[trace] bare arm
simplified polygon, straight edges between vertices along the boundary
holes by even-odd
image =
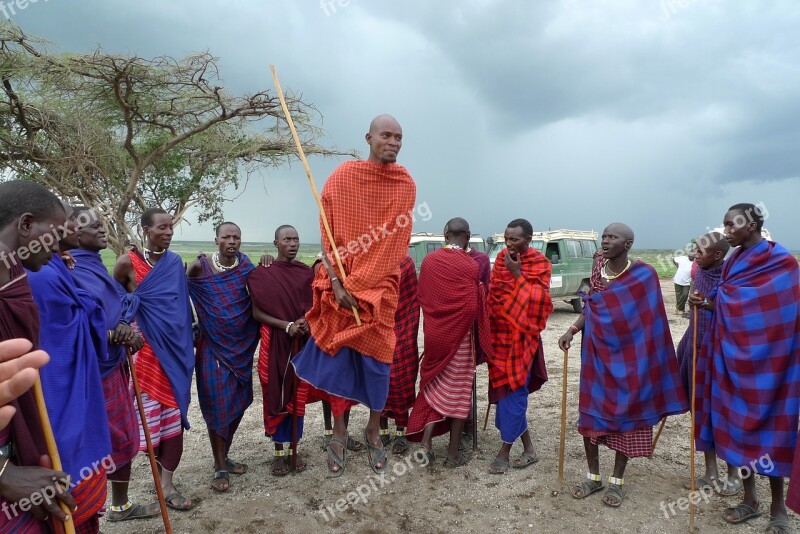
[[[286,331],[287,326],[291,325],[288,331],[289,335],[293,337],[301,329],[305,323],[305,318],[303,317],[291,322],[279,319],[268,314],[253,304],[252,309],[254,319],[259,322],[268,326]]]
[[[202,275],[202,266],[200,260],[196,259],[188,265],[187,272],[187,277],[198,277]]]
[[[113,269],[113,276],[129,293],[133,293],[137,287],[134,269],[130,257],[126,254],[124,254],[118,258]]]

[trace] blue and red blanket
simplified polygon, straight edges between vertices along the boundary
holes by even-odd
[[[663,417],[688,411],[688,402],[680,378],[678,364],[668,323],[657,273],[650,265],[635,261],[624,274],[609,283],[605,290],[593,293],[585,298],[585,329],[582,337],[579,424],[580,430],[594,432],[620,433],[655,425]]]
[[[725,263],[719,287],[710,296],[715,301],[715,310],[709,328],[709,349],[713,362],[711,384],[711,417],[717,454],[722,459],[736,466],[749,466],[761,474],[785,478],[790,475],[797,436],[800,401],[800,286],[798,262],[786,249],[777,243],[763,240],[758,244],[746,250],[737,249]]]

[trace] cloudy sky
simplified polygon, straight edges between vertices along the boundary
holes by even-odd
[[[527,217],[536,228],[600,229],[617,219],[634,228],[639,248],[678,248],[689,239],[719,224],[727,207],[736,202],[762,202],[769,211],[767,226],[777,241],[800,250],[797,203],[800,196],[800,3],[795,0],[756,1],[686,0],[547,1],[477,0],[383,2],[375,0],[272,1],[262,0],[136,0],[38,0],[12,16],[27,33],[45,38],[63,51],[90,51],[99,45],[108,52],[176,56],[207,50],[221,58],[222,76],[229,91],[238,94],[272,88],[268,65],[275,63],[283,85],[301,93],[324,114],[325,145],[368,153],[363,137],[374,114],[395,114],[405,131],[400,160],[417,180],[417,202],[429,206],[432,220],[416,224],[415,231],[439,231],[447,219],[459,215],[470,221],[474,233],[500,232],[511,218]],[[317,211],[300,163],[289,168],[271,169],[249,186],[246,194],[226,206],[226,217],[240,222],[246,241],[271,241],[270,233],[281,223],[295,224],[305,241],[318,241]],[[338,161],[313,159],[310,166],[320,187]],[[208,239],[212,229],[195,223],[180,230],[180,239]]]

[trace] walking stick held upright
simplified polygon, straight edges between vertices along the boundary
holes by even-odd
[[[273,79],[281,104],[286,119],[291,131],[298,153],[298,155],[304,167],[313,193],[318,206],[323,224],[340,272],[340,278],[343,283],[346,279],[346,274],[336,245],[333,236],[319,193],[317,189],[301,143],[290,114],[277,75],[274,65],[270,65]],[[352,308],[357,325],[361,327],[361,321],[356,307]]]
[[[695,411],[697,356],[698,313],[698,309],[696,305],[693,308],[693,326],[692,349],[692,379],[690,405],[691,420],[690,431],[690,493],[689,497],[690,505],[690,522],[689,531],[693,533],[695,530],[694,524],[696,507],[693,500],[695,492]]]
[[[62,466],[57,446],[50,421],[46,405],[40,378],[37,376],[34,386],[34,396],[37,409],[46,443],[48,454],[50,458],[53,470],[58,471],[63,471]],[[72,517],[72,513],[62,501],[59,506],[67,516],[67,521],[63,524],[66,534],[75,534],[75,529]]]
[[[563,366],[561,412],[560,445],[559,456],[558,479],[558,488],[562,488],[564,476],[565,443],[566,421],[567,388],[568,378],[568,350],[563,350]]]
[[[143,402],[134,363],[132,350],[128,346],[128,362],[132,380],[140,418],[147,447],[147,451],[162,517],[166,534],[172,534],[173,531],[167,511],[165,498],[163,492],[152,443]]]

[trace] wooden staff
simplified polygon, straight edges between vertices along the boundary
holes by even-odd
[[[166,534],[172,534],[173,531],[171,525],[166,506],[165,498],[163,492],[152,443],[143,402],[133,359],[133,354],[132,349],[128,346],[128,362],[139,412],[146,443],[152,473]]]
[[[346,274],[336,245],[333,236],[319,193],[317,189],[301,143],[290,114],[277,75],[274,65],[270,65],[271,72],[284,114],[291,131],[298,153],[298,155],[305,169],[314,196],[319,208],[321,217],[327,236],[340,271],[340,277],[343,284],[346,279]],[[356,307],[352,308],[358,327],[362,324]]]
[[[558,487],[561,488],[563,484],[565,449],[566,417],[567,391],[567,386],[568,354],[568,350],[564,350],[563,353],[564,357],[563,362],[562,395],[561,418],[560,443],[558,477]]]
[[[485,418],[484,420],[483,431],[486,431],[488,423],[490,412],[491,407],[491,403],[488,403]]]
[[[695,489],[695,408],[696,384],[697,350],[698,320],[698,309],[695,305],[693,308],[693,329],[692,362],[692,378],[690,408],[691,417],[690,440],[690,474],[691,478],[689,499],[690,503],[690,522],[689,531],[693,534],[695,530],[694,524],[696,507],[693,500]]]
[[[40,377],[37,377],[34,386],[34,395],[38,413],[40,419],[48,453],[51,461],[52,469],[56,471],[63,471],[60,457],[55,439],[50,421],[42,387]],[[73,522],[72,513],[64,502],[59,502],[59,506],[68,518],[64,523],[64,527],[66,534],[75,534],[75,527]],[[55,484],[60,485],[57,481]],[[59,521],[55,518],[54,521]]]
[[[472,393],[472,419],[473,423],[472,442],[472,451],[478,451],[478,441],[477,434],[478,430],[477,423],[477,377],[476,354],[476,350],[474,332],[471,332],[471,349],[474,372],[473,376]]]
[[[659,428],[653,441],[653,448],[651,456],[652,459],[657,444],[660,436],[664,428],[666,420],[665,416],[661,421]]]
[[[291,465],[294,472],[297,468],[297,456],[298,434],[298,396],[299,382],[296,374],[292,373],[293,404],[292,423],[292,441],[291,445],[292,457]],[[295,338],[292,343],[292,352],[296,353],[299,352],[298,344],[298,340]]]

